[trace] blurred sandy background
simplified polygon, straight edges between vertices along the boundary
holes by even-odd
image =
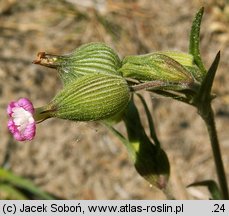
[[[48,120],[38,125],[36,138],[32,142],[20,143],[13,140],[6,127],[7,123],[6,107],[8,103],[21,97],[27,97],[31,99],[36,107],[48,103],[61,87],[61,83],[55,70],[48,69],[31,63],[35,58],[38,51],[44,51],[55,54],[64,54],[69,52],[84,43],[95,41],[103,41],[116,50],[122,59],[125,55],[146,53],[157,50],[178,50],[186,52],[188,48],[188,38],[193,16],[201,6],[205,6],[205,11],[201,34],[201,51],[208,68],[216,53],[220,48],[222,56],[214,87],[218,97],[214,102],[214,107],[216,114],[217,127],[227,174],[229,178],[229,73],[229,6],[227,1],[213,0],[204,1],[192,0],[188,1],[184,0],[90,0],[36,0],[0,0],[0,152],[0,165],[13,170],[16,174],[30,179],[44,190],[64,199],[166,199],[162,192],[150,187],[148,183],[138,175],[128,157],[125,147],[110,133],[98,124],[73,122],[56,119]],[[152,95],[152,108],[159,138],[170,159],[172,171],[170,182],[176,199],[205,199],[209,197],[207,190],[200,188],[184,189],[188,184],[198,181],[212,178],[216,179],[213,160],[205,126],[193,108],[173,100]],[[123,130],[123,125],[119,124],[118,128]]]

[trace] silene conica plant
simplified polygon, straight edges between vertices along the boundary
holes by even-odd
[[[215,96],[211,91],[214,78],[220,58],[220,53],[217,54],[210,68],[206,69],[202,61],[199,49],[200,25],[204,9],[202,7],[197,13],[193,21],[190,34],[189,53],[170,51],[160,51],[142,55],[127,56],[121,60],[114,50],[105,44],[96,42],[83,45],[69,54],[60,56],[40,52],[33,63],[56,69],[63,83],[63,88],[49,103],[36,109],[28,98],[22,98],[9,104],[7,110],[9,116],[8,127],[15,139],[19,141],[31,140],[35,137],[36,124],[53,117],[77,121],[99,121],[116,135],[126,147],[138,173],[154,186],[166,191],[170,170],[169,160],[165,152],[162,148],[155,132],[153,120],[145,100],[137,91],[142,90],[151,92],[180,101],[195,107],[207,126],[218,177],[218,183],[212,180],[206,180],[194,183],[188,186],[207,186],[213,199],[228,199],[228,188],[219,145],[211,103]],[[134,100],[138,96],[143,106],[149,123],[150,135],[147,135],[141,121],[139,113]],[[113,123],[123,121],[127,130],[128,138],[123,135],[113,127]]]

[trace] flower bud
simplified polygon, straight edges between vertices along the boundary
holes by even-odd
[[[121,65],[121,62],[116,52],[105,44],[103,43],[96,42],[87,44],[81,46],[71,53],[66,55],[61,56],[49,54],[42,52],[38,53],[38,58],[33,63],[38,64],[45,66],[57,69],[61,78],[65,84],[82,76],[90,74],[107,74],[120,75],[119,69]]]
[[[155,52],[155,54],[162,54],[167,56],[173,59],[179,63],[184,66],[193,66],[194,64],[193,56],[191,54],[187,53],[185,53],[177,51],[158,51],[160,52]],[[150,53],[149,55],[151,55]]]
[[[108,118],[113,117],[121,113],[126,107],[129,101],[130,95],[129,88],[127,82],[122,77],[118,76],[102,74],[89,74],[91,75],[86,75],[79,78],[66,85],[63,90],[59,92],[53,100],[46,108],[47,112],[49,112],[50,117],[55,117],[65,119],[81,121],[103,120]]]
[[[194,79],[191,73],[183,66],[175,60],[166,55],[159,53],[151,53],[151,54],[135,56],[127,56],[122,63],[122,67],[118,70],[122,73],[123,77],[127,77],[130,78],[135,79],[141,82],[152,81],[156,80],[159,81],[163,81],[164,83],[168,83],[168,87],[171,83],[172,85],[177,84],[177,87],[183,89],[184,84],[191,85],[194,83]]]
[[[202,73],[199,68],[198,68],[194,62],[194,58],[193,55],[189,54],[190,53],[186,53],[175,51],[160,51],[162,52],[157,52],[155,53],[162,54],[163,54],[173,59],[183,66],[184,66],[187,71],[198,81],[202,81]]]

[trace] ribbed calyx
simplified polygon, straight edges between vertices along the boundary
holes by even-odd
[[[55,117],[65,119],[81,121],[90,121],[101,120],[116,116],[122,112],[126,107],[130,99],[130,95],[129,88],[126,81],[121,76],[101,74],[90,74],[81,77],[73,81],[64,87],[63,90],[58,93],[53,100],[47,107],[46,109],[49,113],[51,117]]]
[[[38,57],[34,62],[35,64],[39,64],[44,66],[57,69],[62,80],[66,84],[82,76],[90,74],[105,74],[120,75],[120,71],[119,73],[118,70],[121,65],[120,59],[113,49],[106,45],[107,44],[96,42],[92,42],[94,43],[89,43],[81,46],[72,52],[72,53],[60,56],[57,55],[47,54],[43,52],[38,53]]]
[[[134,79],[141,82],[160,81],[164,82],[165,86],[166,87],[172,86],[176,89],[185,89],[194,85],[195,81],[195,77],[192,73],[188,68],[193,68],[191,55],[182,53],[174,52],[157,52],[149,54],[134,56],[128,56],[124,58],[122,62],[122,67],[118,70],[122,73],[123,77],[130,78]]]

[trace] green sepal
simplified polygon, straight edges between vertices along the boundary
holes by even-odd
[[[202,80],[202,75],[200,70],[196,65],[194,62],[194,58],[192,54],[176,51],[160,51],[158,52],[154,52],[156,53],[165,55],[173,59],[183,66],[195,79],[195,80],[200,81]]]
[[[142,82],[158,81],[162,81],[163,85],[158,87],[158,89],[178,90],[183,89],[192,88],[195,82],[193,77],[191,73],[183,66],[175,60],[166,55],[158,53],[153,53],[149,54],[136,56],[128,56],[124,58],[122,62],[122,66],[119,70],[125,78],[130,78]]]
[[[128,85],[126,81],[120,76],[100,74],[89,74],[81,77],[73,81],[64,87],[55,97],[51,103],[46,106],[46,112],[48,112],[51,117],[55,117],[64,119],[80,121],[94,121],[107,119],[117,115],[121,112],[126,108],[130,98],[130,93]]]
[[[200,84],[203,79],[202,73],[199,68],[195,65],[191,66],[184,66],[187,71],[189,71],[190,75],[191,73],[192,75],[195,79],[197,82],[198,80],[198,84],[199,82]]]
[[[190,67],[194,66],[194,61],[193,63],[194,59],[192,54],[191,56],[191,54],[178,51],[171,51],[167,50],[169,51],[163,51],[153,52],[156,54],[162,54],[167,56],[173,59],[183,66],[187,66]],[[146,55],[150,55],[152,54],[148,54]]]

